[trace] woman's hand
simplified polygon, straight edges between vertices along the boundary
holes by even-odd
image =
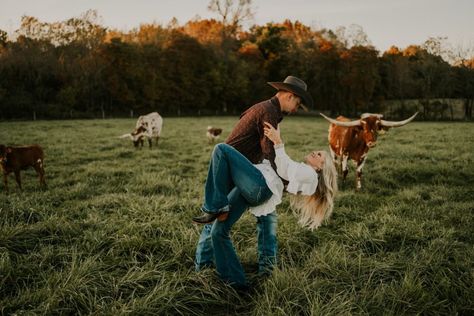
[[[264,122],[264,135],[270,139],[273,143],[275,145],[283,143],[280,135],[279,125],[278,124],[278,129],[275,129],[270,123],[266,122]]]

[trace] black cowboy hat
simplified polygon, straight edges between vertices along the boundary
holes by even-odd
[[[307,91],[307,84],[302,80],[296,77],[292,76],[287,76],[283,82],[266,82],[270,85],[276,89],[290,92],[300,97],[303,101],[301,105],[304,110],[308,112],[308,107],[313,107],[313,100],[311,96]]]

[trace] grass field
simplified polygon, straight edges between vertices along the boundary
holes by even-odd
[[[0,185],[0,314],[29,314],[181,315],[414,315],[473,315],[474,308],[474,123],[416,123],[387,132],[370,152],[365,168],[362,192],[355,192],[353,167],[337,198],[333,216],[325,226],[312,232],[298,226],[289,206],[287,196],[279,209],[279,265],[271,278],[260,280],[256,275],[256,218],[246,213],[234,229],[233,240],[253,287],[251,295],[242,296],[220,282],[212,268],[196,274],[193,269],[194,252],[200,229],[189,220],[199,213],[207,167],[212,147],[205,138],[206,125],[222,127],[227,136],[238,118],[165,118],[161,142],[157,148],[136,150],[131,143],[116,137],[133,129],[135,119],[68,121],[0,122],[0,144],[38,143],[44,147],[47,189],[41,190],[33,169],[22,173],[24,191],[18,191],[13,175],[9,176],[10,194],[6,195]],[[281,126],[289,155],[300,160],[310,149],[327,148],[327,122],[316,118],[288,117]]]

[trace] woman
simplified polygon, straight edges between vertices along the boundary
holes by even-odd
[[[201,234],[196,254],[196,269],[199,270],[214,263],[221,278],[237,288],[245,289],[247,286],[243,270],[230,239],[230,231],[233,225],[241,216],[244,212],[232,210],[240,210],[240,203],[246,203],[251,205],[251,212],[257,216],[264,216],[274,212],[275,208],[281,201],[283,189],[283,183],[271,167],[268,161],[254,165],[230,145],[218,144],[213,151],[205,191],[205,201],[201,209],[206,214],[192,219],[198,223],[214,223],[205,226]],[[280,134],[271,124],[265,123],[264,133],[274,144],[276,157],[275,162],[279,176],[288,181],[287,191],[292,194],[291,205],[299,214],[299,223],[312,229],[316,228],[332,213],[334,196],[337,190],[336,171],[330,155],[323,151],[315,151],[306,156],[304,163],[298,163],[290,159],[286,153]],[[276,250],[276,240],[273,240],[268,248]],[[260,192],[256,195],[247,194],[248,192]]]

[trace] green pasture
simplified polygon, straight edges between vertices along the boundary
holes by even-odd
[[[314,232],[299,227],[286,199],[278,209],[279,264],[271,277],[261,280],[256,273],[256,219],[248,213],[237,223],[232,237],[252,286],[252,292],[243,296],[219,281],[212,268],[196,274],[193,265],[194,251],[201,227],[191,224],[191,217],[199,214],[208,162],[213,146],[207,143],[205,134],[207,125],[222,127],[226,137],[237,121],[236,117],[165,118],[159,147],[135,149],[130,142],[116,137],[133,130],[135,119],[17,122],[0,122],[0,144],[39,144],[44,147],[47,189],[40,189],[33,169],[22,173],[24,191],[18,190],[12,174],[9,178],[10,194],[6,195],[0,182],[0,315],[43,315],[313,315],[473,315],[474,308],[474,123],[452,123],[416,122],[390,131],[379,138],[378,145],[370,151],[365,167],[361,192],[356,192],[353,166],[337,197],[334,214],[327,224]],[[295,159],[301,159],[309,150],[327,148],[327,122],[319,118],[303,117],[286,117],[281,126],[288,153]]]

